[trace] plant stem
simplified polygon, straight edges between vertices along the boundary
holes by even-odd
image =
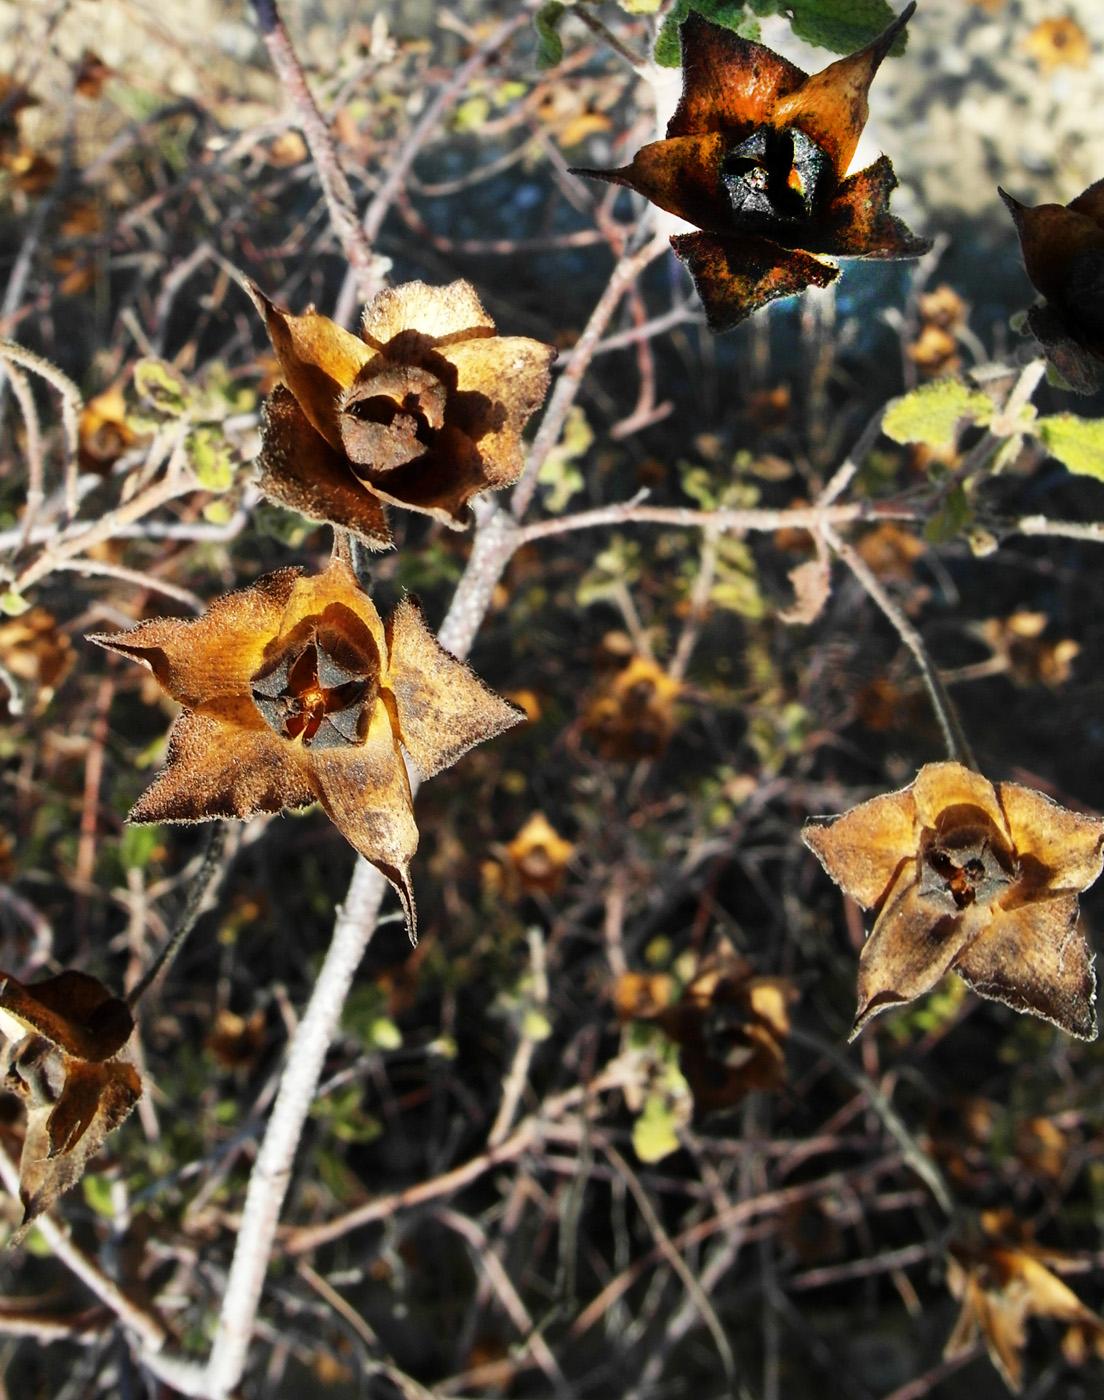
[[[275,71],[295,110],[297,120],[307,142],[320,182],[334,232],[354,272],[360,297],[367,301],[383,288],[385,267],[375,253],[358,217],[354,197],[338,158],[333,140],[317,106],[274,0],[252,0],[261,33]]]
[[[821,527],[824,540],[850,570],[869,596],[881,610],[915,658],[943,734],[949,759],[975,771],[980,771],[950,696],[931,660],[919,634],[889,597],[873,573],[854,549],[839,536],[829,524],[825,523]]]
[[[223,873],[222,860],[227,834],[227,822],[220,820],[212,823],[199,868],[189,890],[187,901],[173,932],[150,966],[131,990],[126,999],[129,1007],[133,1010],[158,977],[174,960],[196,923],[206,900],[213,892]]]

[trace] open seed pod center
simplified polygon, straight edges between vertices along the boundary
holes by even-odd
[[[763,126],[726,154],[721,167],[721,182],[733,213],[735,227],[742,231],[765,231],[781,222],[795,224],[807,221],[813,216],[819,187],[830,165],[827,155],[809,136],[795,128],[780,130]]]
[[[366,628],[348,609],[333,604],[318,618],[311,618],[296,627],[278,655],[250,680],[253,702],[275,734],[290,740],[301,739],[304,748],[322,749],[363,744],[370,712],[379,690],[380,663],[377,648]]]
[[[380,471],[393,470],[423,456],[432,443],[433,434],[444,426],[447,388],[436,375],[419,365],[395,365],[356,381],[342,397],[340,425],[343,444],[351,462]]]
[[[925,831],[920,848],[920,893],[949,895],[959,910],[973,904],[989,905],[1016,880],[1017,864],[1014,854],[987,814],[974,807],[958,805],[941,813],[937,829]]]

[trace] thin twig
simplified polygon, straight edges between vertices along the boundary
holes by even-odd
[[[942,730],[949,758],[975,771],[980,771],[952,700],[929,656],[920,635],[889,597],[865,561],[825,521],[821,528],[825,540],[884,614],[915,658]]]
[[[660,1251],[682,1282],[689,1296],[713,1337],[730,1388],[734,1383],[736,1372],[735,1358],[716,1313],[704,1291],[702,1285],[689,1268],[662,1225],[651,1201],[636,1175],[613,1146],[608,1142],[603,1144],[603,1151],[624,1179],[637,1204]]]
[[[77,1277],[110,1309],[124,1327],[138,1338],[144,1350],[156,1352],[163,1346],[167,1335],[159,1321],[124,1294],[71,1239],[67,1231],[48,1215],[41,1215],[34,1223],[57,1257]],[[0,1143],[0,1176],[6,1189],[14,1198],[19,1199],[19,1170],[4,1146]]]
[[[220,820],[212,824],[199,868],[189,890],[187,901],[172,935],[127,996],[127,1004],[133,1010],[158,977],[174,960],[197,921],[208,897],[212,895],[223,874],[222,858],[227,836],[227,822]]]
[[[458,69],[452,79],[426,107],[400,149],[389,161],[386,175],[369,203],[363,218],[363,234],[369,246],[375,243],[389,208],[399,192],[415,158],[433,133],[440,125],[446,113],[467,88],[471,80],[515,31],[530,21],[529,5],[523,5],[487,37]],[[351,277],[347,277],[335,305],[334,319],[341,325],[347,324],[351,317],[358,292]]]
[[[866,1098],[900,1148],[907,1165],[924,1181],[949,1219],[957,1218],[958,1210],[946,1180],[933,1159],[920,1145],[880,1088],[833,1044],[810,1032],[795,1026],[790,1028],[790,1038],[827,1058]]]
[[[540,468],[558,441],[569,411],[577,396],[582,379],[608,323],[622,298],[636,279],[648,265],[670,249],[665,236],[656,236],[637,252],[623,256],[614,269],[609,282],[560,375],[549,401],[527,459],[525,468],[512,493],[510,508],[515,519],[520,520],[524,515],[535,491]]]
[[[334,232],[355,275],[358,295],[366,301],[382,290],[387,266],[373,251],[371,236],[366,234],[357,215],[354,197],[338,158],[334,143],[312,95],[301,65],[273,0],[252,0],[262,35],[275,71],[295,110],[297,119],[308,145],[320,182]]]
[[[817,531],[827,524],[841,525],[874,520],[916,521],[917,510],[886,503],[859,502],[821,507],[816,505],[776,509],[764,508],[722,508],[707,510],[684,507],[650,506],[635,497],[627,501],[565,516],[548,518],[520,527],[517,534],[517,547],[543,539],[580,530],[631,523],[660,525],[678,529],[716,529],[719,533],[742,532],[772,532],[787,528]]]

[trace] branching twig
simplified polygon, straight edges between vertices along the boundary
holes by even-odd
[[[294,108],[318,175],[334,232],[354,272],[358,295],[367,301],[382,289],[387,266],[373,253],[371,236],[366,234],[358,218],[352,192],[338,159],[334,143],[316,104],[297,56],[273,0],[253,0],[253,6],[267,50],[277,75]]]

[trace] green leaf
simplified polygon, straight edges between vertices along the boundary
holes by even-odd
[[[299,548],[310,534],[319,528],[317,524],[294,512],[262,501],[252,512],[251,525],[258,535],[276,540],[293,548]]]
[[[721,27],[729,29],[747,39],[758,40],[760,32],[756,19],[745,13],[744,0],[678,0],[665,19],[656,40],[654,55],[656,63],[661,66],[674,68],[681,67],[681,51],[679,28],[692,10]]]
[[[389,1018],[381,1015],[369,1024],[367,1037],[368,1047],[383,1051],[392,1051],[401,1048],[403,1041],[402,1033],[398,1026]]]
[[[112,1183],[105,1175],[97,1173],[89,1173],[83,1177],[81,1183],[83,1195],[86,1203],[97,1215],[112,1221],[116,1214],[112,1196]]]
[[[575,462],[587,452],[595,439],[581,406],[575,405],[569,411],[561,440],[549,453],[538,474],[538,484],[551,488],[543,498],[544,509],[553,514],[559,514],[564,510],[574,495],[584,488],[585,480]]]
[[[124,829],[120,845],[120,858],[124,868],[136,868],[143,869],[148,866],[154,852],[162,842],[162,830],[159,824],[149,825],[127,825]]]
[[[643,1110],[634,1123],[632,1134],[632,1143],[637,1157],[642,1163],[653,1164],[677,1151],[681,1145],[676,1131],[678,1119],[667,1097],[661,1094],[652,1094],[646,1099]]]
[[[559,32],[559,26],[567,7],[561,0],[548,0],[535,14],[534,21],[538,36],[537,68],[543,70],[558,66],[563,60],[563,44]]]
[[[930,543],[938,545],[949,541],[966,532],[973,523],[973,511],[966,493],[961,485],[957,485],[949,493],[944,503],[938,511],[928,522],[924,530],[924,536]]]
[[[1068,413],[1038,419],[1031,430],[1039,439],[1050,454],[1062,462],[1070,472],[1104,480],[1104,421],[1084,419]]]
[[[14,617],[25,613],[32,605],[23,595],[9,588],[0,595],[0,613]]]
[[[192,410],[193,394],[186,382],[171,365],[160,359],[149,357],[138,361],[134,369],[134,386],[139,396],[156,414],[169,419],[181,417]]]
[[[235,471],[234,455],[219,432],[209,428],[200,428],[189,435],[187,446],[193,470],[201,485],[208,491],[225,492],[233,483]]]
[[[527,1038],[538,1043],[549,1039],[552,1033],[552,1026],[546,1014],[535,1007],[526,1009],[522,1019],[522,1034]]]
[[[796,37],[808,43],[826,48],[838,53],[849,54],[863,47],[880,34],[896,17],[887,0],[791,0],[791,26]],[[906,34],[901,32],[889,53],[895,56],[905,52]]]
[[[923,442],[933,447],[952,446],[960,420],[969,419],[984,425],[992,418],[994,404],[984,394],[971,390],[958,380],[948,378],[925,385],[890,403],[883,418],[882,432],[898,443]]]

